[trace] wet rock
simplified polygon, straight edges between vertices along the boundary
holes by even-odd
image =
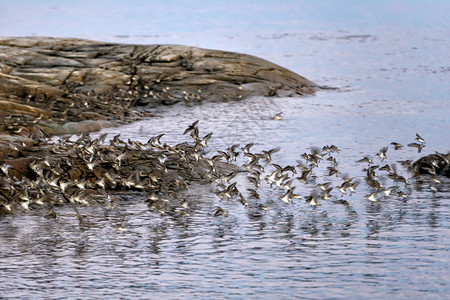
[[[446,154],[438,153],[425,156],[419,159],[412,164],[412,169],[415,174],[441,175],[445,176],[450,178],[450,153]]]

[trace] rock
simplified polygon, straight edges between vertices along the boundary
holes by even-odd
[[[419,159],[412,164],[412,171],[416,174],[441,175],[445,176],[450,178],[450,153],[446,154],[438,153],[425,156]]]
[[[76,39],[37,37],[25,37],[21,38],[0,38],[0,134],[18,135],[35,138],[42,138],[50,135],[72,133],[89,130],[97,130],[106,126],[112,126],[120,122],[129,122],[150,115],[145,110],[146,106],[184,102],[189,105],[205,101],[238,100],[252,95],[281,96],[307,95],[314,93],[318,86],[305,78],[277,65],[256,57],[244,54],[176,45],[128,45]],[[0,149],[3,157],[10,155],[9,150]]]

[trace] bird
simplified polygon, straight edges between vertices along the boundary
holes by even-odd
[[[327,169],[329,171],[328,176],[337,175],[341,173],[341,172],[334,167],[328,166]]]
[[[256,207],[261,210],[266,211],[268,210],[268,207],[262,204],[260,204]]]
[[[291,203],[292,201],[292,199],[300,199],[301,197],[300,195],[292,193],[294,192],[295,187],[291,189],[290,189],[284,194],[280,197],[281,200],[286,203]]]
[[[253,143],[249,143],[247,144],[243,147],[241,148],[245,155],[246,154],[250,153],[250,148],[255,144]]]
[[[400,198],[406,199],[407,197],[407,195],[402,191],[398,191],[397,194],[397,196],[402,197]]]
[[[387,158],[386,153],[388,149],[388,147],[384,147],[375,155],[379,157],[380,157],[382,161],[383,161]]]
[[[342,150],[338,147],[334,145],[325,145],[324,147],[323,145],[322,151],[328,152],[329,153],[334,152],[338,152]]]
[[[395,142],[393,142],[389,143],[394,146],[394,150],[397,150],[403,147],[403,145],[399,143]]]
[[[386,171],[390,174],[394,173],[393,172],[392,168],[387,164],[381,167],[379,167],[379,170],[384,171]]]
[[[249,205],[249,204],[245,198],[242,194],[242,193],[239,192],[239,196],[238,201],[239,202],[246,207],[250,206]]]
[[[376,196],[378,193],[377,189],[376,191],[373,192],[369,194],[364,196],[364,197],[373,202],[376,202],[377,201]]]
[[[421,143],[422,144],[416,143],[410,143],[406,145],[409,147],[413,147],[417,148],[419,154],[420,152],[421,154],[422,149],[426,146],[425,145]]]
[[[327,200],[331,199],[331,197],[330,193],[333,188],[334,187],[329,187],[331,188],[328,188],[324,190],[323,191],[322,196],[321,196],[323,200]]]
[[[196,143],[196,147],[207,147],[207,142],[211,137],[213,133],[211,132],[206,135],[200,140],[197,138],[195,142]]]
[[[278,178],[278,176],[281,172],[281,170],[280,169],[276,169],[276,170],[271,173],[271,174],[266,176],[264,179],[270,184],[271,184],[275,183]]]
[[[343,199],[338,199],[340,200],[336,200],[332,202],[343,205],[346,207],[349,207],[350,206],[349,202]]]
[[[382,191],[385,195],[385,196],[389,197],[392,192],[393,191],[397,189],[399,187],[397,186],[392,186]]]
[[[367,162],[369,164],[373,164],[373,162],[371,158],[367,156],[365,156],[365,157],[361,159],[356,161],[358,163]]]
[[[185,135],[193,130],[194,130],[194,129],[199,122],[199,120],[196,120],[196,121],[192,123],[192,124],[188,126],[186,130],[184,131],[183,135]]]
[[[282,120],[282,115],[281,117],[282,112],[280,112],[276,114],[271,118],[274,120]]]
[[[416,134],[416,138],[415,138],[419,143],[424,144],[425,142],[425,141],[417,132]]]
[[[257,199],[260,199],[260,195],[258,193],[255,189],[247,189],[248,192],[249,190],[250,195],[249,193],[249,197]]]
[[[252,183],[257,189],[260,185],[260,179],[258,177],[254,176],[247,176],[247,178],[251,184]]]
[[[323,191],[327,190],[328,188],[332,183],[330,182],[326,182],[324,183],[320,183],[316,185]]]
[[[9,176],[9,172],[8,170],[12,167],[8,164],[4,163],[5,164],[0,165],[0,170],[7,176]]]
[[[267,151],[265,150],[262,151],[263,157],[263,159],[267,162],[265,163],[269,164],[271,163],[272,155],[280,150],[280,148],[274,148]]]
[[[230,153],[231,159],[232,160],[236,162],[236,158],[239,154],[241,152],[236,151],[237,147],[239,147],[239,144],[235,144],[231,146],[226,148],[226,150]]]
[[[224,217],[228,216],[228,212],[222,208],[221,207],[217,207],[214,212],[213,215],[215,217],[222,216],[226,216]]]
[[[312,206],[314,206],[318,205],[317,199],[318,197],[317,193],[314,189],[309,196],[305,197],[305,199],[308,204]]]
[[[311,171],[313,170],[310,169],[306,170],[302,171],[302,172],[301,176],[297,177],[295,178],[306,185],[309,181],[308,176],[313,172]]]

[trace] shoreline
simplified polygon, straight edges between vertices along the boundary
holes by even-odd
[[[247,97],[256,95],[275,96],[299,96],[312,95],[320,86],[284,68],[259,58],[244,54],[174,45],[137,45],[119,44],[77,39],[38,37],[21,37],[19,38],[0,38],[0,134],[18,135],[41,138],[53,135],[97,130],[105,126],[128,123],[152,115],[145,110],[146,106],[168,105],[183,102],[187,105],[194,105],[202,101],[239,101]]]

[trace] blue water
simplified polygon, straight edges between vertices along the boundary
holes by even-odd
[[[281,192],[266,186],[261,188],[261,202],[270,208],[266,213],[231,202],[220,202],[209,185],[192,187],[186,197],[196,209],[187,218],[174,218],[152,213],[138,196],[130,195],[128,200],[117,201],[115,208],[106,213],[103,207],[89,206],[80,209],[89,222],[79,225],[71,208],[60,208],[58,221],[45,219],[43,209],[0,219],[0,272],[2,279],[0,296],[7,298],[153,298],[176,299],[184,297],[200,299],[222,298],[279,299],[298,298],[346,298],[445,299],[450,292],[448,281],[450,265],[450,181],[443,177],[434,194],[427,183],[410,185],[407,201],[385,197],[374,204],[363,197],[369,190],[362,186],[357,194],[345,198],[350,204],[349,208],[323,201],[313,209],[302,200],[287,205],[278,200]],[[256,150],[282,147],[273,160],[282,165],[294,164],[309,147],[335,144],[343,150],[337,155],[340,168],[351,176],[361,176],[363,167],[355,161],[366,155],[372,156],[393,141],[406,144],[414,141],[415,133],[420,133],[428,143],[422,153],[407,147],[399,151],[388,150],[389,163],[407,159],[416,160],[421,154],[450,151],[450,86],[448,82],[450,70],[450,3],[446,1],[160,1],[0,1],[0,36],[41,36],[74,37],[117,42],[146,44],[171,43],[248,53],[273,61],[318,83],[339,88],[304,98],[251,98],[241,102],[211,103],[190,107],[179,105],[153,109],[162,116],[102,131],[144,141],[156,134],[165,133],[164,142],[173,143],[185,140],[182,131],[198,118],[201,133],[214,132],[210,143],[211,154],[232,144],[254,142]],[[216,205],[228,210],[228,217],[213,217]],[[282,111],[283,120],[274,122],[270,117]],[[297,190],[306,196],[309,191],[299,186]],[[329,180],[322,174],[318,181]]]

